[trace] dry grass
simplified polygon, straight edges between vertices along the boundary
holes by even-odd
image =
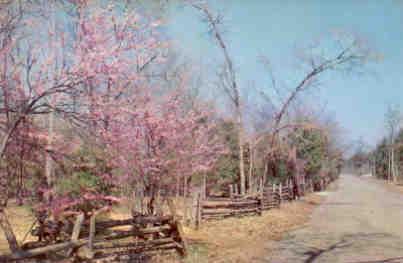
[[[281,209],[274,209],[266,212],[261,216],[253,216],[241,218],[230,218],[223,220],[204,223],[198,231],[190,228],[185,228],[185,232],[191,246],[191,252],[186,262],[251,262],[252,260],[262,258],[270,252],[268,245],[270,240],[280,240],[285,233],[300,227],[307,222],[313,210],[324,198],[315,194],[310,194],[301,201],[283,204]]]
[[[17,206],[14,204],[12,202],[6,210],[6,213],[12,227],[17,237],[17,241],[21,244],[25,235],[29,230],[35,219],[29,207],[25,206]],[[0,229],[0,254],[8,253],[9,251],[8,245],[5,237],[2,231]],[[36,239],[29,234],[27,237],[26,241],[32,241]]]

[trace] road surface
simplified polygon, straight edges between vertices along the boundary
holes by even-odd
[[[328,193],[326,201],[313,211],[311,220],[302,228],[288,234],[285,238],[274,245],[274,251],[261,262],[281,263],[286,262],[302,262],[306,263],[319,262],[348,262],[352,263],[393,262],[403,262],[403,195],[396,192],[390,192],[381,184],[370,179],[361,178],[351,175],[342,175],[339,180],[337,190]]]

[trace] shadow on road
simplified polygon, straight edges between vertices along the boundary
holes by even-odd
[[[337,243],[332,245],[325,249],[320,249],[314,248],[311,250],[304,253],[304,255],[309,256],[304,262],[305,263],[310,263],[314,262],[317,258],[323,254],[328,252],[339,248],[343,248],[347,247],[351,245],[352,244],[346,241],[347,240],[343,240],[338,242]]]
[[[369,261],[360,261],[348,262],[351,263],[401,263],[403,261],[403,257],[394,257],[396,258],[391,258],[379,260]]]
[[[364,247],[371,246],[375,240],[395,238],[393,235],[386,233],[358,233],[354,234],[346,234],[342,236],[335,242],[327,238],[326,234],[306,235],[303,240],[296,240],[292,237],[282,245],[283,247],[299,258],[304,263],[322,262],[318,258],[332,258],[336,259],[338,255],[346,253],[346,251],[357,253],[359,253]],[[367,261],[357,262],[351,261],[351,263],[361,263],[390,262],[388,263],[397,262],[402,262],[401,258],[392,258],[388,259],[375,261]],[[315,244],[320,244],[316,246],[309,245],[313,240]],[[327,246],[322,246],[326,244],[331,244]]]

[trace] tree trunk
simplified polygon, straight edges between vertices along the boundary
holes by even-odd
[[[240,179],[240,194],[243,195],[245,194],[246,188],[246,181],[244,165],[244,156],[243,133],[242,120],[242,116],[239,108],[237,109],[238,113],[238,132],[239,152],[239,159]]]
[[[183,197],[185,198],[187,197],[188,187],[188,179],[186,175],[184,176],[183,187]]]
[[[202,193],[202,198],[203,200],[206,199],[207,193],[207,174],[205,173],[204,172],[203,177]]]
[[[53,184],[53,161],[50,152],[46,152],[46,153],[45,174],[47,183],[48,188],[52,188]],[[54,114],[52,111],[49,115],[49,128],[48,133],[49,131],[47,146],[50,151],[52,148],[54,133]],[[50,201],[51,197],[47,195],[47,201]]]
[[[376,164],[377,166],[376,162],[376,158],[374,156],[373,165],[373,177],[376,177],[377,172],[376,169]]]
[[[253,193],[253,176],[254,158],[254,146],[253,148],[252,143],[249,143],[249,172],[248,185],[250,194],[252,191]]]
[[[268,162],[264,162],[264,171],[263,176],[264,176],[263,180],[264,178],[263,184],[265,185],[267,183],[268,179]]]
[[[387,156],[388,160],[387,176],[387,181],[390,182],[391,168],[391,161],[390,154],[390,150],[389,148]]]
[[[394,157],[393,150],[393,144],[392,147],[390,150],[390,168],[391,166],[390,170],[392,174],[391,178],[393,183],[395,183],[395,172],[394,159],[393,161]]]
[[[55,115],[54,111],[49,112],[48,127],[48,134],[47,147],[50,151],[46,151],[45,168],[45,174],[48,188],[51,189],[53,188],[53,161],[50,153],[53,147],[54,129],[54,119]],[[51,11],[50,19],[51,27],[52,31],[56,33],[56,25],[54,11],[54,3],[52,0],[50,3],[50,13]],[[53,46],[56,36],[51,35],[48,40],[49,48],[51,54],[56,60],[56,52]],[[55,79],[55,75],[57,70],[56,62],[54,68],[49,68],[48,75],[50,80]],[[52,198],[50,194],[46,196],[48,202],[50,202]],[[52,80],[49,82],[50,88],[54,84]],[[52,101],[54,101],[53,95],[49,99]]]
[[[392,175],[393,183],[396,184],[397,182],[396,173],[394,155],[394,149],[392,145],[391,154],[391,159]]]
[[[180,195],[180,177],[178,173],[176,176],[176,198],[178,199]]]

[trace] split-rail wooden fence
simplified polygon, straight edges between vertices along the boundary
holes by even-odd
[[[262,215],[263,211],[281,207],[282,202],[290,202],[296,199],[295,187],[290,179],[288,181],[263,187],[261,182],[258,190],[253,194],[243,196],[236,192],[234,185],[230,185],[227,194],[229,196],[209,196],[203,197],[202,191],[196,192],[193,197],[192,207],[193,206],[191,219],[197,228],[203,221],[215,220],[230,217],[237,217],[249,215]],[[309,181],[299,186],[300,196],[313,191],[313,183]],[[325,181],[326,185],[330,183],[330,181]]]
[[[137,260],[156,252],[175,250],[181,255],[185,255],[187,246],[183,234],[182,226],[176,215],[162,216],[148,216],[138,215],[131,218],[120,220],[114,220],[96,221],[97,213],[94,213],[89,220],[85,221],[83,214],[78,215],[73,226],[69,229],[62,230],[72,235],[68,238],[63,240],[57,240],[50,244],[44,240],[26,243],[16,252],[6,255],[0,256],[0,262],[16,262],[29,259],[35,262],[46,262],[55,258],[74,258],[82,262],[90,262],[91,260],[106,259],[112,262],[126,262],[135,259]],[[45,233],[46,231],[46,226],[42,226],[43,229],[36,229],[37,236]]]

